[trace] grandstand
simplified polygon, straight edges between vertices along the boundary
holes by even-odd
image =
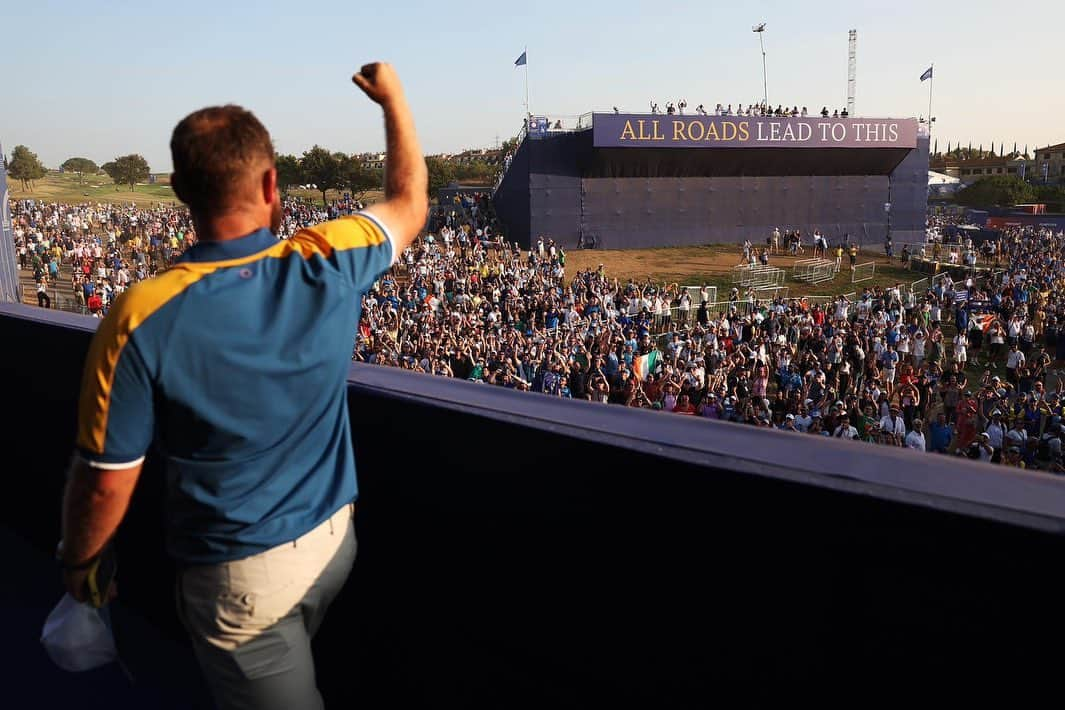
[[[782,118],[595,114],[580,117],[572,129],[526,132],[494,191],[493,201],[510,237],[526,248],[543,234],[567,248],[589,245],[609,249],[751,241],[761,243],[774,228],[794,223],[823,233],[834,243],[845,235],[858,244],[879,244],[889,231],[898,242],[924,239],[927,199],[928,135],[918,135],[916,119]],[[813,128],[809,140],[788,142],[764,140],[771,123],[790,126],[803,136],[802,124]],[[875,142],[850,140],[868,125],[893,126],[897,140]],[[833,132],[845,138],[840,141],[818,139]],[[891,204],[890,219],[883,204]]]

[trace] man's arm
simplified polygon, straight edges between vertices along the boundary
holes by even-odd
[[[412,116],[395,69],[388,63],[366,64],[353,78],[353,82],[384,110],[387,153],[385,172],[385,201],[370,206],[366,211],[378,218],[391,230],[396,259],[410,245],[425,224],[428,210],[428,177],[426,165],[418,141]]]
[[[101,470],[92,467],[80,457],[75,457],[70,469],[64,495],[62,515],[62,562],[64,566],[64,581],[68,592],[79,601],[86,601],[85,580],[88,572],[87,563],[95,559],[112,538],[126,512],[143,464],[139,462],[126,468]]]

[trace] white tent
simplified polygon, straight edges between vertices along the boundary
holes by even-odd
[[[961,183],[960,179],[943,173],[929,170],[928,173],[928,185],[957,185]]]

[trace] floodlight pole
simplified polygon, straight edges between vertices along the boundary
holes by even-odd
[[[764,104],[767,110],[768,108],[767,75],[766,68],[766,53],[764,47],[763,35],[767,24],[763,22],[753,28],[753,31],[759,35],[760,47],[762,55],[763,65],[763,74]]]

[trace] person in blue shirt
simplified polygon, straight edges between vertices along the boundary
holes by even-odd
[[[610,349],[607,353],[603,365],[603,372],[608,378],[612,378],[617,372],[620,366],[620,361],[616,350]]]
[[[273,145],[266,129],[250,112],[233,105],[200,109],[178,123],[171,138],[174,192],[189,208],[198,240],[172,268],[125,291],[99,325],[86,358],[79,410],[76,451],[63,500],[63,538],[58,552],[68,593],[83,602],[87,571],[110,543],[124,515],[153,439],[161,452],[165,469],[167,548],[176,561],[178,613],[191,636],[195,654],[219,708],[320,708],[310,642],[352,568],[356,547],[351,509],[357,490],[346,382],[362,296],[416,236],[427,216],[427,171],[410,112],[394,69],[385,64],[365,65],[352,80],[383,109],[388,152],[384,200],[366,212],[301,230],[286,241],[276,238],[282,215]]]
[[[929,443],[929,450],[935,452],[949,454],[949,446],[954,434],[954,429],[953,425],[947,422],[945,413],[938,413],[936,421],[931,423],[929,427],[930,438]]]

